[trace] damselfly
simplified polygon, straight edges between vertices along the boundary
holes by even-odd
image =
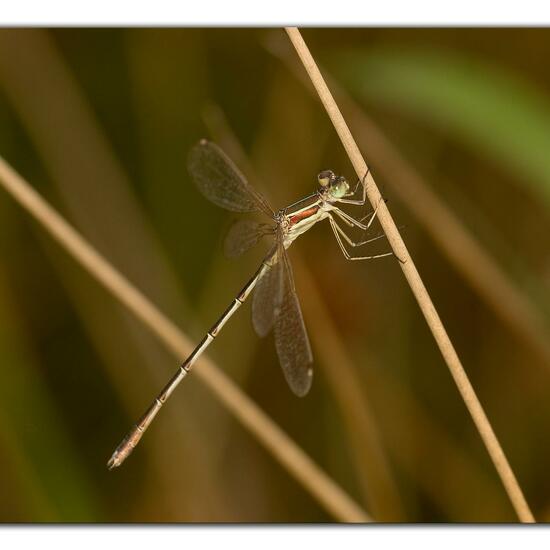
[[[252,318],[254,327],[259,336],[266,336],[273,328],[276,349],[284,375],[292,391],[300,397],[309,391],[312,380],[312,352],[295,288],[290,263],[286,250],[296,238],[324,219],[328,220],[344,256],[349,260],[365,260],[392,255],[388,253],[357,257],[350,254],[344,243],[353,248],[362,246],[383,236],[381,235],[361,241],[354,241],[338,222],[365,231],[370,227],[376,216],[378,208],[366,216],[357,219],[340,209],[338,204],[363,206],[366,202],[366,176],[351,190],[345,178],[327,170],[318,173],[318,188],[316,192],[276,212],[269,205],[262,195],[251,186],[236,166],[218,146],[203,139],[190,151],[188,168],[200,191],[213,203],[228,210],[242,213],[259,211],[269,217],[271,223],[261,223],[248,219],[241,220],[232,226],[225,241],[225,251],[228,256],[239,256],[266,236],[272,237],[273,245],[259,268],[158,395],[144,414],[116,449],[107,465],[109,469],[117,467],[127,458],[172,392],[189,372],[195,362],[217,336],[224,325],[255,289],[252,304]],[[355,198],[360,185],[362,189],[361,197]]]

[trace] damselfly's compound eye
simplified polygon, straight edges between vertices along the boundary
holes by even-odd
[[[341,198],[345,196],[349,191],[349,185],[344,177],[340,176],[340,177],[336,178],[331,185],[330,190],[332,196],[336,198]]]
[[[327,187],[334,179],[334,173],[330,170],[323,170],[325,171],[321,171],[318,175],[318,181],[321,187]]]

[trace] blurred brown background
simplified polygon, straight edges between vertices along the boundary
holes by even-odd
[[[296,60],[282,29],[122,29],[0,30],[0,154],[189,335],[197,342],[257,266],[265,246],[234,262],[224,259],[221,244],[233,216],[207,202],[194,188],[185,169],[186,153],[199,138],[210,137],[226,148],[277,209],[314,190],[318,170],[328,168],[356,179],[322,106],[293,70]],[[319,64],[355,101],[337,96],[406,242],[538,520],[550,520],[548,426],[550,419],[550,259],[548,248],[550,197],[550,30],[543,29],[306,29],[303,34]],[[4,522],[222,522],[321,522],[334,520],[260,445],[192,375],[185,381],[126,465],[111,473],[104,467],[111,451],[177,366],[166,351],[1,190],[0,201],[0,520]],[[250,324],[249,304],[232,319],[208,353],[310,456],[376,519],[384,521],[516,521],[513,510],[394,258],[357,263],[345,261],[327,224],[321,224],[295,243],[290,254],[316,361],[313,389],[304,400],[291,395],[279,368],[271,336],[258,340]],[[380,242],[370,250],[385,251],[388,243]]]

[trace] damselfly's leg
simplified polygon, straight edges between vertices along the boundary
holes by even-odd
[[[360,220],[363,220],[370,216],[370,218],[366,225],[357,220],[339,208],[334,206],[333,207],[332,211],[350,227],[357,227],[365,231],[370,228],[376,217],[380,203],[379,203],[374,211]]]
[[[357,221],[362,222],[364,222],[363,221],[376,213],[376,210],[368,213]],[[388,201],[388,200],[382,198],[380,202],[383,200],[386,204]]]
[[[360,183],[362,185],[363,191],[363,195],[361,199],[349,199],[343,198],[339,200],[339,202],[347,204],[357,205],[361,206],[365,204],[367,199],[366,195],[366,191],[365,180],[369,172],[368,168],[362,180],[359,180],[353,191],[344,196],[349,197],[356,195],[355,194]]]
[[[365,180],[368,175],[369,171],[368,167],[367,170],[365,174],[362,179],[358,179],[355,187],[354,190],[346,194],[345,197],[350,197],[355,195],[360,184],[361,185],[362,184],[364,190],[365,188]]]
[[[367,243],[378,239],[384,237],[384,235],[380,235],[374,238],[359,243],[353,242],[349,236],[344,231],[335,221],[332,215],[329,214],[328,218],[338,243],[346,259],[352,261],[372,259],[393,255],[393,252],[390,252],[376,255],[357,257],[351,256],[343,244],[342,237],[353,247],[361,246]]]
[[[366,240],[356,242],[352,240],[338,224],[334,221],[336,229],[339,233],[350,246],[355,247],[359,247],[382,238],[386,238],[386,235],[384,233],[380,233],[377,235]]]

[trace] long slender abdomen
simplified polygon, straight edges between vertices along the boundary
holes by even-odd
[[[265,259],[261,266],[254,275],[241,290],[239,294],[211,328],[185,361],[181,364],[177,371],[151,404],[147,410],[115,450],[108,462],[107,466],[110,470],[121,465],[137,445],[144,433],[172,393],[181,381],[189,372],[195,362],[219,333],[224,325],[249,296],[256,284],[263,270],[270,267]]]

